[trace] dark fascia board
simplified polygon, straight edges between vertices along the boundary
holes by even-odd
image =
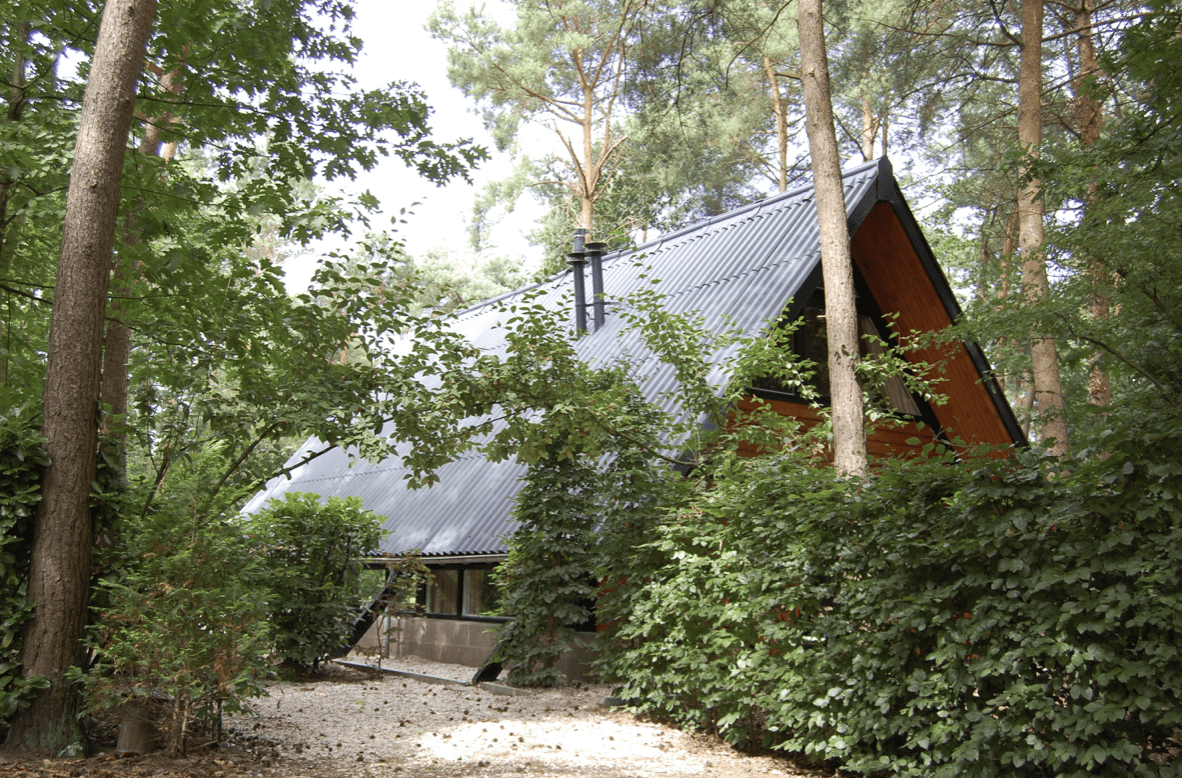
[[[855,204],[847,219],[849,235],[853,236],[871,210],[877,203],[877,191],[880,186],[879,182],[884,174],[889,178],[893,175],[889,161],[885,157],[879,160],[868,162],[843,172],[843,179],[856,175],[873,166],[878,167],[876,186],[868,189],[862,199]],[[796,291],[791,305],[787,311],[788,319],[792,321],[800,317],[809,298],[820,285],[823,279],[823,268],[818,254],[818,259],[814,267]],[[795,197],[807,191],[814,191],[815,187],[809,184],[780,197]]]
[[[893,174],[893,167],[885,156],[878,160],[877,197],[865,197],[849,216],[850,235],[854,234],[874,206],[879,202],[886,202],[890,204],[938,295],[952,323],[960,322],[963,313],[948,281],[938,263]],[[972,361],[991,400],[1014,444],[1022,447],[1029,446],[1028,441],[993,373],[992,368],[978,344],[964,339],[963,344]]]

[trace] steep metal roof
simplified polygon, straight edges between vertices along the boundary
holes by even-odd
[[[633,248],[607,255],[603,261],[604,288],[608,306],[605,326],[578,339],[577,350],[591,364],[603,363],[629,353],[648,399],[660,398],[674,386],[673,370],[647,361],[635,335],[624,332],[615,304],[657,280],[669,312],[699,314],[709,329],[731,324],[748,333],[758,332],[783,312],[786,304],[807,283],[816,283],[820,249],[812,186],[774,196]],[[513,462],[493,463],[473,454],[438,469],[439,483],[430,488],[409,491],[404,484],[405,471],[397,457],[379,463],[359,462],[350,467],[347,453],[335,449],[296,469],[289,479],[277,478],[247,504],[246,512],[256,512],[268,500],[288,492],[314,492],[326,497],[360,496],[366,508],[386,517],[383,550],[394,554],[417,549],[424,555],[469,555],[505,553],[504,537],[514,531],[510,510],[526,468]],[[539,295],[537,301],[554,310],[572,310],[572,275],[569,271],[548,282],[495,298],[457,315],[453,327],[478,347],[495,352],[504,348],[504,340],[496,324],[508,316],[500,304],[531,291]],[[845,196],[852,229],[876,202],[899,194],[886,159],[861,165],[844,174]],[[324,445],[312,438],[288,462],[293,464]],[[720,366],[731,354],[711,354],[712,363]],[[710,376],[713,383],[722,383],[721,367]]]

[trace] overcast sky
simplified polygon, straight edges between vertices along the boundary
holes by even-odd
[[[372,221],[373,229],[391,228],[391,220],[403,208],[414,211],[396,231],[412,256],[419,256],[440,245],[461,256],[469,251],[466,230],[475,196],[487,182],[507,176],[512,166],[508,156],[497,153],[478,116],[471,112],[472,102],[449,84],[446,72],[446,45],[433,39],[423,28],[436,0],[401,1],[379,0],[355,0],[356,18],[353,31],[364,40],[364,49],[355,74],[362,89],[380,88],[392,81],[413,81],[423,89],[434,112],[431,121],[437,141],[449,141],[469,136],[488,149],[493,158],[474,174],[472,186],[461,181],[439,188],[425,181],[396,158],[387,158],[372,172],[346,185],[358,191],[368,189],[381,200],[385,212]],[[538,249],[529,246],[524,235],[541,210],[530,197],[523,197],[515,215],[505,219],[494,234],[495,246],[485,247],[502,255],[523,256],[536,266],[541,258]],[[312,262],[298,261],[288,264],[289,287],[306,285]],[[498,15],[513,18],[510,7],[494,1],[486,5]],[[318,247],[317,254],[329,247],[340,251],[342,243]],[[457,6],[464,7],[466,0],[456,0]]]

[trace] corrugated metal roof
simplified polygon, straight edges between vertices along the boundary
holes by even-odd
[[[606,326],[579,339],[578,354],[592,364],[603,364],[628,353],[648,399],[660,398],[674,388],[674,371],[647,358],[635,334],[623,332],[617,305],[658,278],[668,312],[700,314],[708,328],[717,329],[729,322],[746,333],[757,333],[781,313],[819,263],[819,236],[812,186],[768,198],[629,250],[607,255],[603,261],[605,296],[609,302]],[[257,511],[267,500],[291,491],[314,492],[326,497],[358,496],[368,509],[386,517],[384,551],[398,553],[416,549],[426,555],[467,555],[505,552],[504,537],[512,532],[511,505],[526,469],[512,462],[492,463],[475,454],[447,464],[438,471],[439,483],[430,488],[407,490],[403,477],[406,471],[396,457],[379,463],[359,462],[350,468],[347,453],[336,449],[272,482],[246,506],[247,512]],[[572,310],[572,275],[569,271],[552,280],[478,305],[455,318],[454,329],[480,348],[495,352],[504,349],[503,336],[495,325],[508,316],[499,304],[533,291],[547,308]],[[890,176],[889,165],[871,162],[844,173],[847,212],[852,214],[869,199],[877,199],[879,176]],[[289,462],[289,466],[323,445],[311,439]],[[710,355],[715,365],[721,365],[730,354]],[[724,376],[716,369],[710,379],[718,384]]]

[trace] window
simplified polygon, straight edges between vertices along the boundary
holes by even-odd
[[[488,615],[496,611],[500,603],[500,592],[491,579],[491,569],[468,569],[463,571],[464,578],[462,610],[462,615]]]
[[[792,334],[792,350],[798,359],[813,362],[812,375],[806,382],[818,393],[821,404],[829,403],[830,384],[824,290],[820,287],[811,294],[801,313],[799,326]],[[920,411],[913,397],[901,378],[896,376],[889,379],[870,396],[888,410],[907,415],[920,417]],[[858,298],[858,329],[861,357],[883,355],[882,337],[870,312],[864,310],[863,300]],[[789,395],[799,400],[794,387],[784,385],[771,377],[754,381],[753,389]]]
[[[900,376],[892,376],[870,393],[872,399],[885,409],[898,413],[915,417],[919,417],[921,413],[912,394]],[[876,356],[885,354],[883,346],[884,339],[875,326],[873,319],[869,316],[859,315],[859,335],[861,356]]]
[[[502,602],[499,588],[492,582],[492,567],[465,567],[432,568],[425,590],[420,590],[420,601],[429,616],[470,617],[497,619],[502,618],[496,612]]]
[[[457,607],[459,590],[459,570],[433,570],[427,585],[426,612],[434,614],[457,615],[458,611]]]

